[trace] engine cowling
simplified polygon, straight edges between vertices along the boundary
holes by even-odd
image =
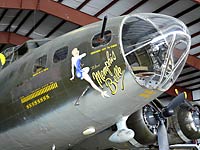
[[[170,117],[169,120],[165,120],[165,125],[169,127],[168,134],[169,132],[170,143],[177,143],[188,142],[200,138],[200,121],[199,112],[200,108],[198,105],[194,105],[192,110],[188,108],[188,105],[184,104],[183,104],[175,110],[175,112],[174,116]],[[134,113],[128,118],[127,123],[128,128],[132,129],[135,133],[134,140],[135,138],[136,142],[142,145],[154,145],[157,141],[157,131],[159,124],[159,122],[156,115],[158,113],[156,109],[149,104],[145,106],[140,110]]]
[[[189,110],[186,104],[182,104],[176,111],[175,117],[174,115],[172,119],[173,120],[174,126],[176,130],[176,131],[181,139],[186,142],[193,140],[198,139],[200,138],[200,124],[199,111],[199,107],[198,105],[194,105],[194,110]]]
[[[127,121],[127,125],[129,128],[134,130],[135,134],[134,138],[139,144],[144,145],[150,145],[156,143],[157,139],[157,129],[159,125],[159,121],[156,119],[156,115],[154,114],[157,114],[156,110],[150,105],[146,105],[140,110],[136,112],[129,117]],[[166,120],[165,123],[166,125]]]

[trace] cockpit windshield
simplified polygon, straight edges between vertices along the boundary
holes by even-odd
[[[176,19],[172,17],[167,16],[158,14],[140,14],[136,15],[133,15],[126,18],[123,23],[121,33],[121,43],[125,60],[127,63],[137,82],[142,86],[152,89],[157,89],[163,91],[167,90],[174,83],[181,71],[184,65],[187,58],[191,42],[191,40],[186,27],[183,23]]]

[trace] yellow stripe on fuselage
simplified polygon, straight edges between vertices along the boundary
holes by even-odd
[[[53,83],[48,84],[43,87],[44,88],[39,89],[36,91],[24,97],[22,97],[20,98],[21,102],[21,103],[25,103],[41,95],[51,91],[57,88],[58,88],[58,86],[57,82],[53,82]]]

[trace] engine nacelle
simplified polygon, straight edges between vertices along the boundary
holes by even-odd
[[[194,108],[196,109],[192,111],[188,109],[187,105],[186,104],[182,104],[176,111],[175,117],[174,115],[172,119],[172,120],[177,133],[182,140],[186,142],[193,140],[198,139],[200,138],[200,125],[199,110],[199,106],[195,105]]]
[[[127,123],[128,128],[133,129],[133,130],[135,133],[134,139],[140,144],[143,145],[149,145],[154,144],[157,140],[157,129],[159,125],[159,123],[157,119],[154,117],[156,117],[155,114],[157,113],[155,109],[149,105],[147,105],[143,107],[144,108],[138,111],[133,114],[128,118]]]
[[[199,113],[200,107],[197,105],[194,106],[195,110],[191,110],[186,104],[183,104],[175,110],[175,115],[169,118],[169,124],[167,124],[167,120],[165,120],[165,125],[166,125],[170,126],[169,127],[168,133],[169,132],[170,143],[190,142],[190,141],[195,140],[200,138],[200,120]],[[145,106],[140,110],[134,113],[128,118],[127,123],[128,128],[132,129],[135,133],[134,139],[137,141],[134,144],[136,147],[138,143],[142,145],[151,145],[156,143],[157,141],[157,131],[159,124],[159,122],[155,115],[159,113],[150,104]]]

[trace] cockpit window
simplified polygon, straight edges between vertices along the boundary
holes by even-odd
[[[46,68],[47,62],[47,55],[43,55],[42,57],[38,58],[35,62],[33,70],[34,73],[37,73],[41,71]]]
[[[53,58],[53,62],[55,63],[59,62],[63,60],[67,57],[68,51],[68,47],[66,47],[68,46],[64,47],[56,51]]]
[[[101,45],[105,45],[111,41],[111,38],[112,34],[110,30],[108,30],[104,32],[104,35],[102,39],[101,37],[101,33],[98,34],[93,37],[92,41],[92,45],[93,47],[97,47]]]
[[[127,57],[128,62],[131,66],[132,71],[133,69],[134,74],[138,76],[139,77],[144,76],[148,76],[152,74],[154,74],[154,70],[156,66],[154,64],[155,60],[151,59],[153,58],[149,56],[153,55],[149,52],[149,49],[151,49],[151,45],[149,44],[146,45],[144,44],[151,40],[153,35],[156,35],[157,31],[153,25],[139,18],[135,17],[133,18],[132,18],[125,23],[123,27],[123,35],[122,40],[124,48],[126,59]],[[141,29],[142,26],[142,31]]]

